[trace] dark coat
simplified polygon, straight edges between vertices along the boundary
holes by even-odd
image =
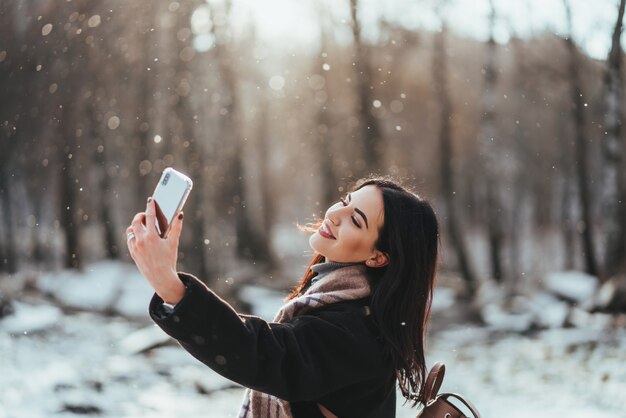
[[[185,295],[172,312],[164,311],[161,299],[155,294],[149,308],[152,319],[168,334],[177,340],[189,353],[221,375],[242,385],[289,401],[295,418],[324,418],[316,405],[320,403],[340,418],[380,418],[395,417],[395,380],[393,366],[384,357],[378,331],[366,309],[368,299],[334,303],[308,312],[283,323],[270,323],[256,316],[239,314],[193,275],[178,273],[186,288]]]

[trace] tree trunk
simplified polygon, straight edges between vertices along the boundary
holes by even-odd
[[[382,168],[382,158],[384,150],[381,129],[378,120],[371,111],[373,100],[373,79],[369,62],[369,54],[361,38],[361,27],[357,16],[358,6],[358,0],[350,0],[352,21],[351,23],[355,46],[355,56],[354,63],[356,74],[356,85],[358,100],[359,125],[361,132],[361,140],[363,145],[364,155],[363,167],[357,164],[356,171],[363,175],[379,172]]]
[[[485,223],[487,228],[492,278],[497,282],[502,282],[504,278],[502,259],[502,249],[504,241],[503,224],[503,207],[500,195],[500,183],[497,179],[501,174],[499,160],[502,149],[501,138],[497,136],[495,108],[496,104],[496,85],[497,81],[496,56],[496,45],[493,35],[495,20],[495,9],[492,1],[490,1],[490,15],[489,19],[490,37],[487,43],[486,62],[484,69],[484,85],[482,95],[483,116],[481,120],[480,131],[480,147],[482,152],[485,193],[486,216]]]
[[[277,266],[276,258],[271,243],[272,243],[271,234],[275,218],[274,189],[274,183],[271,177],[270,150],[270,146],[268,124],[268,105],[259,105],[261,110],[259,123],[258,136],[259,174],[261,197],[262,223],[260,233],[261,237],[261,241],[266,248],[267,258],[266,263],[268,268],[273,268]]]
[[[318,161],[320,166],[319,178],[321,191],[320,208],[322,212],[338,199],[337,180],[337,176],[334,169],[333,156],[331,152],[331,141],[329,141],[330,129],[330,123],[329,116],[325,109],[319,109],[316,116],[315,139],[314,144]]]
[[[585,118],[583,100],[582,85],[580,77],[580,61],[578,56],[579,52],[572,38],[573,32],[571,28],[572,22],[568,0],[563,0],[564,3],[569,31],[569,36],[564,41],[569,54],[569,65],[568,70],[570,82],[570,92],[572,103],[571,110],[574,123],[576,147],[576,167],[579,192],[579,202],[581,213],[581,232],[586,272],[591,275],[598,276],[598,270],[595,255],[595,251],[592,230],[590,193],[588,183],[587,150],[587,142],[585,130]]]
[[[141,40],[142,48],[140,48],[140,68],[137,77],[136,120],[133,138],[136,143],[134,159],[136,165],[134,168],[138,174],[136,178],[136,188],[138,200],[147,199],[152,193],[160,173],[155,173],[150,156],[152,142],[149,134],[154,132],[152,112],[156,111],[153,107],[153,96],[155,84],[154,77],[155,72],[153,68],[156,64],[153,57],[154,32],[150,30],[156,24],[155,20],[160,8],[155,5],[141,3],[137,6],[144,14],[143,32]]]
[[[334,167],[334,160],[329,136],[331,131],[331,126],[332,122],[328,108],[331,102],[329,98],[317,108],[314,132],[314,145],[318,161],[320,165],[320,171],[319,175],[321,192],[320,207],[322,211],[331,206],[337,199],[337,176]],[[327,36],[326,29],[322,28],[321,50],[318,57],[322,57],[322,53],[327,49]],[[322,60],[316,60],[315,69],[321,68],[323,64]],[[327,90],[327,94],[332,93]]]
[[[623,149],[623,141],[621,128],[623,113],[624,88],[622,70],[622,52],[621,41],[622,25],[626,0],[620,0],[618,15],[612,37],[612,46],[607,61],[607,67],[605,75],[605,120],[606,134],[602,143],[605,170],[604,193],[605,214],[607,219],[604,270],[601,279],[603,281],[626,269],[626,208],[624,184]]]
[[[560,128],[560,132],[559,136],[561,149],[563,150],[560,163],[562,171],[561,177],[562,183],[559,189],[561,194],[561,231],[563,242],[565,258],[563,268],[566,270],[572,270],[576,268],[575,261],[576,222],[572,213],[573,202],[576,191],[575,183],[574,179],[575,175],[572,164],[573,155],[572,157],[570,150],[569,138],[564,129],[563,124],[559,124]]]
[[[35,223],[35,228],[32,228],[32,238],[31,238],[33,245],[33,259],[38,265],[42,266],[46,262],[48,258],[46,254],[46,250],[43,243],[40,231],[43,224],[42,214],[42,210],[41,205],[44,199],[40,197],[35,197],[34,199],[31,195],[31,202],[33,206],[34,215],[36,224]],[[42,193],[41,190],[37,192]]]
[[[2,214],[2,220],[4,236],[0,241],[0,271],[5,271],[13,274],[17,268],[14,232],[14,222],[11,205],[10,162],[16,158],[16,152],[18,141],[14,136],[21,131],[16,127],[15,112],[19,112],[15,103],[22,99],[18,90],[23,82],[20,77],[22,73],[19,69],[22,64],[23,57],[17,49],[18,41],[14,20],[14,2],[5,2],[0,5],[0,38],[6,41],[0,49],[4,51],[5,57],[0,63],[0,81],[6,89],[2,91],[2,98],[0,102],[0,121],[5,122],[0,125],[0,210]],[[15,42],[7,42],[15,39]]]
[[[522,283],[524,268],[521,255],[523,250],[524,228],[524,217],[526,206],[528,202],[528,187],[527,174],[523,167],[532,160],[529,144],[522,128],[525,124],[518,119],[513,125],[512,146],[515,152],[515,156],[512,179],[513,187],[513,192],[506,197],[513,201],[511,207],[511,221],[507,233],[511,237],[509,251],[510,256],[509,275],[507,282],[507,301],[511,299],[518,291],[518,286]],[[526,93],[529,75],[525,63],[525,48],[521,39],[514,36],[511,41],[515,61],[514,80],[514,94],[520,100]],[[523,116],[523,106],[518,106],[516,110],[521,120]]]
[[[96,164],[100,169],[101,173],[100,186],[100,217],[104,230],[104,240],[106,255],[108,259],[118,259],[120,255],[120,251],[118,245],[118,238],[116,224],[113,218],[113,213],[112,208],[114,201],[112,190],[111,176],[107,168],[107,154],[111,151],[107,151],[108,147],[104,147],[101,153],[97,151],[95,156]]]
[[[69,144],[75,142],[71,139],[66,139],[68,145],[61,147],[61,152],[59,158],[62,163],[61,174],[60,215],[60,224],[65,233],[65,256],[64,267],[79,269],[82,267],[82,255],[79,238],[80,232],[80,220],[78,212],[78,194],[76,190],[76,170],[74,162],[72,160],[76,155],[72,153],[76,151],[75,147]],[[61,135],[67,135],[71,137],[74,133],[66,126],[70,124],[68,111],[67,110],[62,113],[61,125],[67,127],[61,130]]]
[[[447,30],[445,24],[440,34],[436,35],[433,60],[433,72],[434,84],[440,107],[440,130],[439,134],[440,150],[440,160],[441,188],[444,198],[446,214],[446,223],[451,244],[455,250],[462,276],[466,283],[468,290],[468,297],[473,299],[477,286],[477,281],[469,260],[461,229],[455,208],[455,189],[452,163],[453,159],[450,120],[452,116],[452,111],[448,93],[447,70],[447,59],[445,41]]]
[[[77,129],[80,125],[81,118],[84,117],[82,90],[85,84],[83,71],[86,66],[86,53],[84,43],[71,38],[68,42],[66,59],[67,73],[64,80],[65,87],[61,93],[62,99],[59,112],[59,121],[56,141],[62,144],[58,149],[58,156],[61,167],[60,184],[61,189],[59,203],[61,227],[65,233],[65,253],[64,268],[83,269],[83,262],[81,241],[82,211],[80,207],[78,188],[79,184],[79,169],[80,147],[77,143]],[[78,12],[88,12],[84,8]],[[78,5],[86,6],[82,2]]]
[[[0,253],[0,271],[4,271],[10,274],[17,272],[17,254],[15,250],[15,243],[14,220],[12,215],[11,200],[11,194],[10,196],[11,186],[9,183],[10,173],[7,169],[8,163],[2,160],[0,172],[0,198],[2,202],[3,227],[4,231],[4,251]]]

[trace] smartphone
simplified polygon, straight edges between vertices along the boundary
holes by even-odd
[[[192,180],[184,174],[169,167],[164,170],[152,196],[153,199],[156,203],[156,224],[159,234],[162,238],[166,237],[173,220],[176,215],[182,208],[193,186]]]

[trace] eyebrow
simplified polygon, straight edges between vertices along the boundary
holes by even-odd
[[[355,211],[360,215],[361,215],[365,222],[366,226],[367,229],[368,227],[368,221],[366,215],[360,209],[356,208],[355,207]],[[351,199],[351,193],[348,193],[348,200],[350,203]]]

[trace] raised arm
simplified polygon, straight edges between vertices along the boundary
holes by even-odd
[[[382,355],[374,337],[356,312],[330,310],[299,316],[287,323],[269,323],[259,317],[239,314],[195,277],[179,272],[180,279],[186,288],[185,295],[172,312],[164,313],[161,298],[156,294],[150,304],[150,313],[154,321],[196,358],[223,376],[240,384],[290,401],[313,400],[338,389],[383,373]]]

